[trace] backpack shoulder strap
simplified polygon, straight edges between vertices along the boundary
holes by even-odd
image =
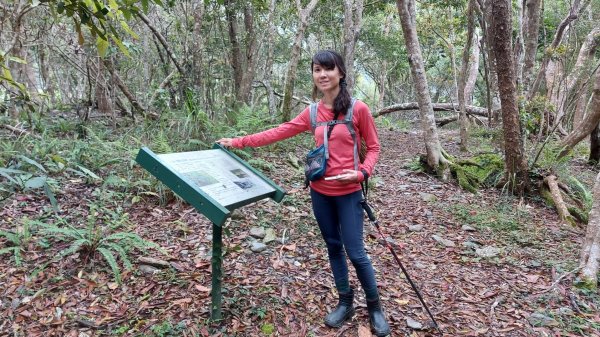
[[[310,104],[310,113],[309,111],[310,117],[310,122],[311,132],[314,134],[317,124],[317,103],[315,102]]]
[[[354,169],[358,171],[358,163],[359,159],[357,139],[355,130],[352,118],[353,118],[353,110],[356,100],[355,98],[352,98],[351,104],[346,114],[344,121],[352,138],[353,142]]]

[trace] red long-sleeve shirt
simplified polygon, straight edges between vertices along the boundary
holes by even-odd
[[[357,100],[354,105],[353,116],[353,121],[359,153],[361,145],[360,139],[364,137],[367,149],[365,161],[359,164],[359,170],[364,169],[371,175],[380,153],[380,144],[372,115],[367,105],[361,101]],[[236,148],[264,146],[275,142],[289,138],[305,131],[310,131],[310,115],[309,106],[293,119],[274,128],[258,133],[233,139],[232,146]],[[346,124],[335,125],[330,136],[328,145],[329,153],[329,158],[327,162],[326,176],[334,176],[342,173],[343,169],[354,169],[353,141]],[[322,194],[332,196],[345,195],[361,189],[359,182],[347,184],[334,180],[327,180],[322,179],[311,182],[311,188]],[[326,107],[319,101],[317,112],[317,122],[324,122],[332,120],[334,116],[333,110]],[[324,126],[317,126],[314,136],[316,146],[323,144]],[[363,174],[359,172],[359,180],[364,180]],[[341,120],[345,117],[341,115],[337,118]]]

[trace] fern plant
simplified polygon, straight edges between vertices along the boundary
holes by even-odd
[[[121,270],[117,261],[118,257],[126,270],[132,270],[132,264],[129,256],[132,251],[136,249],[144,252],[149,248],[161,249],[158,245],[142,238],[137,234],[125,231],[114,231],[128,222],[124,217],[119,218],[117,213],[104,209],[109,212],[109,217],[105,216],[100,220],[110,220],[108,225],[101,226],[97,223],[98,212],[97,207],[92,206],[88,215],[86,228],[77,228],[63,219],[52,224],[40,224],[45,234],[54,236],[64,241],[70,242],[69,246],[61,251],[55,256],[54,260],[57,261],[67,256],[79,253],[83,258],[84,264],[92,260],[96,259],[98,255],[107,263],[111,270],[117,283],[121,285]]]
[[[22,265],[22,250],[27,247],[32,238],[32,223],[28,219],[24,219],[23,225],[18,227],[14,232],[8,231],[0,230],[0,237],[5,237],[9,246],[7,247],[0,249],[0,255],[7,254],[12,254],[16,266],[18,267]]]

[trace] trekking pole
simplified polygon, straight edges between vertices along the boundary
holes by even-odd
[[[392,254],[394,258],[400,267],[406,278],[412,287],[421,303],[425,309],[432,320],[435,329],[442,335],[443,334],[440,328],[431,312],[422,297],[422,296],[417,287],[411,279],[407,271],[401,262],[399,258],[394,250],[384,237],[379,226],[378,220],[376,220],[375,216],[373,211],[364,198],[361,202],[361,204],[366,213],[371,223],[374,225],[382,239],[384,239],[385,244]]]

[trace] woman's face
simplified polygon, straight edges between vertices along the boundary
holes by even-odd
[[[340,81],[343,77],[337,66],[331,69],[327,69],[321,65],[314,63],[312,71],[313,81],[319,91],[323,93],[335,91],[339,89],[339,85]]]

